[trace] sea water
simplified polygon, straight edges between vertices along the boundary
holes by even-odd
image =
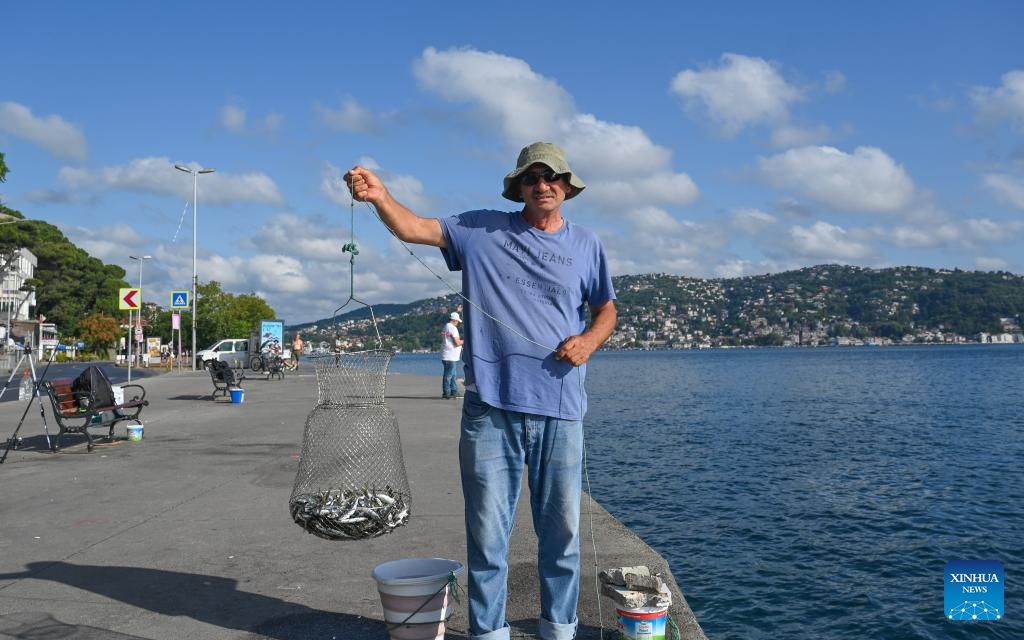
[[[712,640],[799,638],[943,639],[1024,638],[1024,372],[1024,345],[970,345],[714,350],[671,352],[598,352],[590,362],[587,386],[591,406],[585,420],[590,488],[595,499],[664,556],[704,630]],[[997,560],[1005,566],[1005,617],[991,622],[951,622],[944,617],[944,566],[951,560]],[[391,371],[441,376],[441,365],[435,353],[393,359]]]
[[[944,639],[1024,638],[1024,366],[1024,345],[970,345],[619,352],[598,352],[590,362],[587,384],[590,409],[585,421],[590,489],[595,499],[666,558],[697,619],[711,640],[739,639],[900,638]],[[1005,565],[1005,617],[994,622],[955,622],[944,618],[944,567],[950,560],[996,559]],[[392,372],[441,376],[437,354],[410,354],[394,358]]]

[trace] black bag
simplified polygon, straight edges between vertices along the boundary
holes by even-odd
[[[90,365],[72,383],[72,391],[76,393],[82,408],[88,409],[89,400],[85,397],[89,394],[92,398],[92,407],[107,407],[116,405],[111,383],[105,373],[98,366]]]

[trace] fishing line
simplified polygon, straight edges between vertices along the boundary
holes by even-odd
[[[587,489],[588,500],[587,507],[593,556],[594,586],[598,610],[601,639],[603,640],[604,636],[603,616],[601,598],[598,559],[595,530],[592,491],[587,460],[586,431],[581,417],[582,458],[583,474]],[[584,388],[582,374],[577,367],[580,397],[583,398]]]
[[[442,276],[436,272],[422,259],[387,225],[373,206],[364,201],[364,205],[373,214],[408,253],[449,290],[489,319],[510,331],[525,341],[554,353],[558,349],[538,342],[525,335],[515,327],[503,321],[487,311],[464,294],[461,290],[457,289]],[[598,556],[594,521],[593,502],[586,451],[586,430],[581,416],[582,455],[583,473],[586,482],[588,497],[587,508],[590,527],[591,544],[594,558],[594,569],[595,591],[598,609],[601,638],[604,638],[603,613],[601,603],[600,585],[598,575]],[[580,397],[582,399],[584,392],[584,387],[582,373],[579,367],[575,367],[577,371]],[[354,198],[350,189],[350,212],[354,210]]]
[[[186,202],[180,218],[179,220],[179,224],[171,240],[171,244],[174,244],[179,233],[181,229],[185,218],[185,214],[188,209],[190,203]]]

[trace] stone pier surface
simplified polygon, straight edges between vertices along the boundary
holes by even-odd
[[[117,426],[114,440],[87,453],[83,436],[69,435],[57,455],[47,452],[43,419],[34,400],[21,429],[22,444],[0,468],[0,639],[72,637],[78,639],[386,640],[388,635],[372,569],[384,561],[423,556],[466,561],[457,449],[461,401],[440,399],[440,377],[389,375],[385,400],[398,420],[404,458],[412,493],[412,515],[408,523],[387,535],[364,541],[328,541],[306,533],[290,518],[288,503],[301,450],[305,419],[317,400],[314,371],[304,366],[280,380],[246,379],[244,403],[210,399],[213,387],[207,372],[172,372],[141,380],[151,404],[143,413],[144,439],[128,442],[124,425]],[[674,596],[669,613],[684,640],[705,638],[664,559],[585,494],[582,509],[582,569],[579,639],[617,638],[612,600],[599,594],[598,570],[642,564],[659,573]],[[511,548],[508,617],[514,637],[535,637],[539,603],[534,536],[524,487]],[[26,408],[22,402],[0,402],[0,444],[4,447]],[[468,637],[465,597],[447,624],[446,638]],[[44,398],[49,436],[57,431]]]

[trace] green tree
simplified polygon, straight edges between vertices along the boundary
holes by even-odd
[[[260,320],[276,319],[276,313],[265,301],[254,293],[238,295],[231,294],[223,291],[219,282],[213,281],[198,286],[197,309],[197,336],[198,350],[218,340],[226,338],[248,338],[251,332],[258,329]],[[183,331],[185,326],[192,327],[185,324],[185,316],[183,316]],[[187,322],[192,322],[189,314]]]
[[[32,220],[21,223],[0,226],[0,247],[26,248],[38,258],[34,279],[29,284],[35,285],[36,313],[42,313],[58,326],[60,332],[65,335],[79,334],[78,323],[92,313],[102,313],[116,317],[118,313],[117,295],[120,287],[127,287],[124,269],[116,265],[107,265],[74,245],[55,226],[39,221]],[[0,205],[0,214],[24,220],[25,216],[19,211]]]
[[[6,176],[8,172],[8,168],[5,162],[5,157],[3,152],[0,152],[0,183],[6,182]]]

